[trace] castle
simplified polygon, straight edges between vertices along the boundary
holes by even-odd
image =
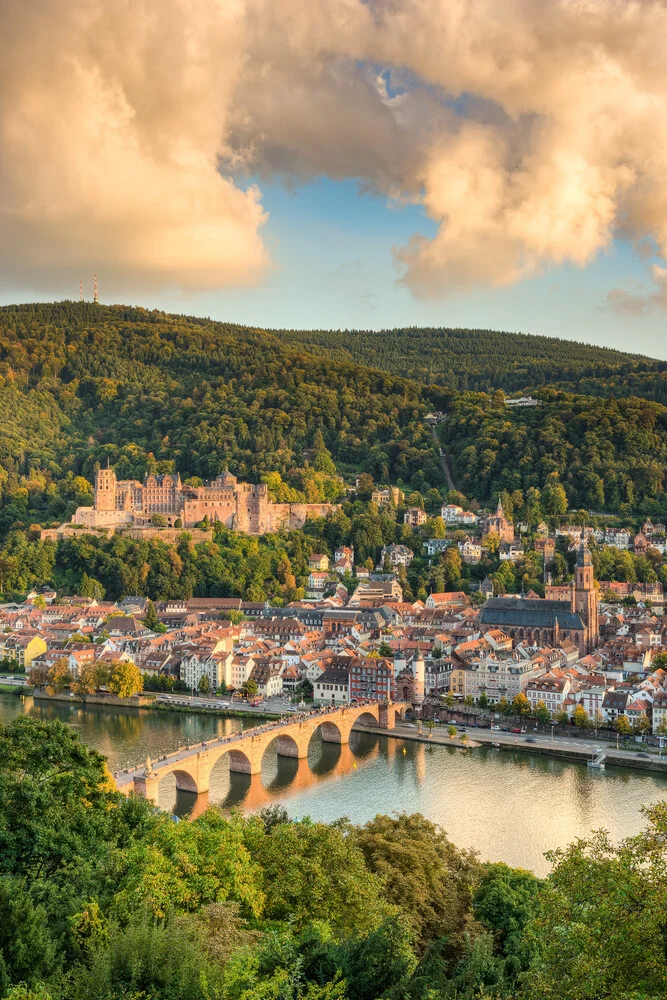
[[[167,528],[193,528],[206,519],[210,525],[218,522],[231,529],[253,535],[259,535],[280,530],[301,528],[308,518],[322,517],[339,506],[327,503],[274,503],[269,497],[266,484],[256,485],[240,482],[226,470],[204,486],[183,485],[179,474],[147,475],[142,483],[136,480],[117,480],[115,472],[111,467],[98,470],[95,479],[93,507],[79,507],[72,517],[72,524],[86,527],[118,529],[128,528],[149,530],[154,527],[159,514]]]

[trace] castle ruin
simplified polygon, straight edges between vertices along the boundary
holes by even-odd
[[[127,528],[137,530],[154,528],[153,516],[161,515],[166,527],[194,528],[206,518],[210,526],[219,523],[230,529],[252,535],[261,535],[283,529],[300,529],[307,519],[321,517],[337,509],[338,505],[327,503],[274,503],[269,497],[267,486],[240,482],[226,470],[204,486],[183,485],[179,474],[147,475],[142,483],[137,480],[118,480],[112,467],[98,470],[95,479],[93,507],[79,507],[72,517],[72,524],[84,527],[120,530]]]

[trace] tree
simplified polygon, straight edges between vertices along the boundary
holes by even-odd
[[[562,710],[556,714],[556,720],[559,725],[567,725],[569,722],[569,716],[566,710]]]
[[[528,714],[530,710],[530,703],[526,697],[521,691],[514,698],[512,702],[512,708],[515,714],[522,716]]]
[[[209,694],[211,686],[209,678],[207,674],[202,674],[199,680],[198,687],[199,692],[203,694]]]
[[[160,623],[157,617],[155,606],[151,600],[148,600],[145,605],[144,622],[145,627],[154,632]]]
[[[120,698],[128,698],[143,690],[143,677],[137,666],[131,660],[122,660],[114,666],[110,677],[107,684],[108,689]]]
[[[73,691],[77,694],[85,699],[86,696],[96,692],[100,686],[100,670],[98,664],[94,661],[81,664],[79,668],[76,676],[71,685]]]
[[[48,682],[49,668],[46,663],[33,661],[28,676],[28,681],[31,686],[38,688],[45,688]]]
[[[612,725],[619,735],[630,735],[632,731],[631,726],[625,715],[619,715]]]
[[[386,641],[382,641],[379,646],[377,651],[379,656],[383,658],[393,658],[393,652],[391,648]]]
[[[59,693],[69,687],[72,677],[66,658],[59,658],[48,668],[46,689],[47,693],[51,695]]]
[[[576,726],[580,728],[586,728],[589,724],[589,718],[588,714],[582,705],[578,704],[576,707],[573,714],[573,719]]]
[[[82,859],[92,860],[105,850],[111,819],[111,809],[118,801],[118,793],[110,790],[104,757],[81,742],[74,730],[61,722],[46,722],[19,715],[9,726],[0,725],[0,872],[5,875],[46,881]]]
[[[251,699],[256,697],[258,692],[258,688],[257,684],[254,680],[250,679],[244,684],[243,689],[245,692],[247,697]]]
[[[158,513],[156,513],[151,516],[151,526],[158,527],[162,528],[167,526],[167,522],[165,517]]]
[[[543,724],[547,724],[550,721],[551,715],[544,701],[540,699],[537,703],[535,714],[539,722]]]
[[[457,733],[457,729],[455,725],[451,724],[448,727],[447,731],[450,738],[454,738],[455,737]]]
[[[433,719],[429,719],[425,721],[425,725],[428,731],[428,738],[430,739],[432,735],[433,730],[435,726],[435,723]]]
[[[498,708],[499,712],[505,715],[512,714],[513,709],[504,696],[502,696],[498,703]]]
[[[482,691],[479,698],[479,706],[482,710],[486,710],[489,705],[489,699],[485,691]]]
[[[377,816],[360,830],[356,838],[370,870],[384,879],[387,902],[398,907],[411,926],[417,950],[421,953],[430,941],[454,932],[469,907],[472,884],[479,868],[472,854],[456,850],[442,830],[419,814],[410,816],[402,815],[398,817]]]
[[[648,829],[616,845],[605,831],[599,831],[586,840],[578,839],[567,848],[551,852],[547,856],[554,870],[541,887],[538,910],[533,927],[538,935],[539,959],[531,968],[521,995],[527,1000],[579,1000],[606,997],[655,998],[667,995],[667,966],[665,962],[664,904],[667,893],[666,843],[667,839],[667,804],[660,803],[645,810],[649,823]]]

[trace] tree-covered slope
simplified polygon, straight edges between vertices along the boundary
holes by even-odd
[[[539,407],[507,408],[502,394],[462,393],[453,398],[440,433],[453,460],[455,476],[462,490],[481,500],[492,500],[501,491],[540,489],[559,480],[565,487],[569,507],[657,516],[667,515],[667,407],[637,397],[601,399],[542,389]]]
[[[310,352],[338,360],[370,365],[420,381],[458,389],[483,390],[502,388],[508,392],[530,391],[544,385],[595,395],[640,395],[667,403],[667,363],[601,347],[556,338],[494,331],[438,328],[408,328],[378,331],[274,331],[283,343],[302,346]]]
[[[381,479],[423,479],[422,485],[439,484],[443,477],[432,439],[421,418],[430,404],[418,384],[382,372],[307,354],[303,349],[286,346],[270,333],[132,308],[95,306],[89,303],[63,303],[0,308],[0,414],[4,421],[0,462],[6,473],[26,474],[35,467],[58,477],[70,471],[90,477],[96,461],[112,460],[120,477],[142,477],[147,466],[207,477],[227,466],[242,478],[255,479],[272,469],[284,474],[312,458],[313,447],[328,449],[339,468],[365,468]]]

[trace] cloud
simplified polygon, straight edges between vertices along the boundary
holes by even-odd
[[[106,283],[203,288],[256,282],[271,264],[261,236],[266,217],[257,185],[276,178],[293,185],[315,177],[349,178],[395,202],[418,202],[438,228],[431,239],[419,235],[393,251],[401,283],[422,298],[485,285],[509,285],[566,262],[583,268],[618,235],[667,255],[667,83],[663,51],[667,25],[665,0],[341,0],[126,0],[0,0],[0,230],[0,274],[5,284],[55,284],[80,271],[104,270]],[[647,299],[615,289],[607,303],[618,312],[657,308],[662,281]]]
[[[621,288],[614,288],[607,295],[605,304],[603,308],[622,316],[630,316],[637,317],[647,315],[657,310],[667,310],[667,269],[654,265],[651,272],[654,285],[652,289],[645,292],[629,292]]]
[[[259,232],[265,218],[257,188],[244,190],[217,170],[228,108],[242,61],[244,20],[233,4],[197,0],[198,16],[177,0],[110,0],[38,0],[26,5],[0,0],[3,29],[0,39],[0,268],[5,285],[60,286],[94,270],[104,273],[104,286],[207,288],[258,281],[269,263]]]

